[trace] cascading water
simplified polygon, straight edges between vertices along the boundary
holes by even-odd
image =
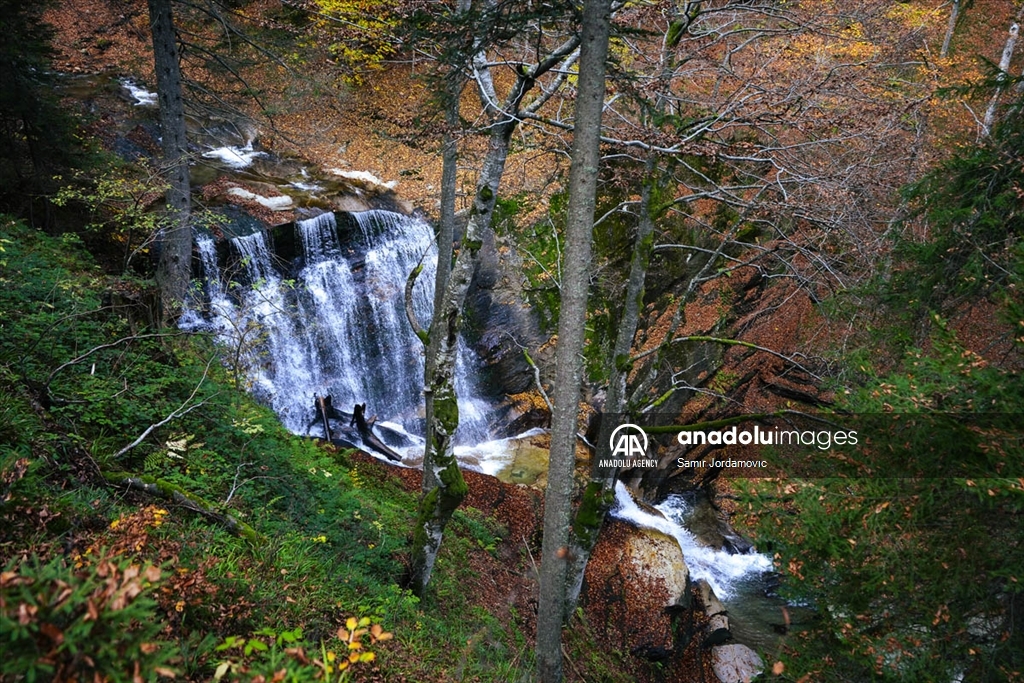
[[[642,509],[634,500],[626,486],[620,480],[616,485],[615,506],[611,512],[612,516],[629,521],[637,526],[658,530],[675,538],[682,550],[693,579],[706,579],[720,599],[727,600],[735,594],[739,584],[772,569],[772,560],[767,556],[755,553],[743,554],[732,554],[726,551],[709,548],[699,543],[695,536],[683,526],[686,512],[679,498],[671,498],[655,507],[665,516],[655,514]]]
[[[774,595],[766,579],[772,576],[773,562],[769,556],[754,552],[739,554],[709,547],[701,543],[688,527],[692,512],[691,503],[683,496],[671,495],[655,507],[661,515],[640,508],[623,482],[616,482],[615,503],[611,515],[643,528],[655,529],[675,538],[679,544],[692,579],[705,579],[728,610],[731,632],[736,640],[756,649],[768,650],[778,648],[780,636],[789,628],[802,629],[813,617],[813,611],[806,605],[788,602]]]
[[[306,433],[314,419],[314,396],[332,395],[335,407],[349,411],[357,403],[367,403],[367,412],[414,432],[421,431],[423,364],[422,345],[406,319],[404,293],[407,275],[422,261],[424,267],[413,290],[413,309],[420,321],[430,320],[436,252],[432,230],[424,221],[385,211],[351,214],[358,229],[343,248],[333,212],[295,223],[296,242],[301,245],[301,257],[291,270],[276,262],[266,231],[230,240],[239,262],[238,283],[224,284],[212,238],[197,239],[204,272],[205,312],[183,316],[184,328],[210,330],[230,351],[254,394],[276,411],[285,426],[295,433]],[[463,345],[457,369],[461,414],[459,441],[480,441],[486,436],[484,401],[475,397],[471,355]]]

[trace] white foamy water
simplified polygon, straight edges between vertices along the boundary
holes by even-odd
[[[197,240],[204,271],[202,316],[193,311],[182,318],[182,327],[214,331],[244,375],[250,390],[274,409],[287,429],[303,435],[315,419],[314,396],[331,395],[336,409],[350,411],[355,403],[366,403],[369,414],[414,428],[423,411],[423,347],[405,318],[405,279],[423,257],[424,268],[413,293],[413,308],[420,321],[429,320],[433,296],[433,263],[436,259],[432,228],[422,220],[378,210],[355,215],[366,248],[361,261],[351,265],[345,257],[354,244],[342,249],[333,212],[295,223],[295,237],[302,248],[301,269],[296,274],[274,257],[267,232],[231,239],[230,248],[238,257],[237,283],[226,283],[218,265],[212,239]],[[459,444],[477,443],[487,438],[488,405],[474,396],[477,359],[461,344],[455,376],[460,408]]]
[[[134,106],[156,106],[158,102],[158,97],[157,93],[151,92],[133,82],[127,78],[120,81],[121,84],[135,100]]]
[[[739,583],[759,576],[764,572],[772,569],[772,559],[766,555],[757,553],[735,554],[701,545],[693,534],[681,524],[688,511],[683,498],[678,496],[672,496],[656,507],[663,515],[654,514],[639,507],[623,482],[616,482],[615,506],[611,512],[612,516],[629,522],[637,526],[656,530],[675,538],[681,549],[692,579],[706,579],[720,600],[726,601],[735,594]]]
[[[245,168],[252,164],[254,159],[266,153],[253,150],[252,142],[250,142],[243,147],[229,146],[214,148],[202,154],[204,158],[217,160],[226,165],[236,169],[240,169]]]

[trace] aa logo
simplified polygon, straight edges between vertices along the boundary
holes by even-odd
[[[619,457],[626,458],[643,458],[646,454],[649,439],[643,429],[633,424],[627,423],[619,426],[612,432],[610,439],[611,454],[613,458]]]

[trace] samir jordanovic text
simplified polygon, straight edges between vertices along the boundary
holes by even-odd
[[[727,429],[712,431],[680,431],[677,436],[678,443],[685,446],[704,445],[774,445],[779,446],[792,445],[815,446],[823,451],[835,446],[852,446],[858,443],[857,432],[853,430],[822,430],[818,431],[806,430],[763,429],[756,424],[752,430],[745,429],[741,431],[735,425]]]

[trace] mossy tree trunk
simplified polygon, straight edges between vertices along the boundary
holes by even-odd
[[[510,118],[493,128],[488,153],[478,181],[474,202],[460,248],[430,328],[428,349],[434,361],[427,366],[431,375],[426,392],[426,440],[424,458],[423,496],[421,500],[414,535],[411,580],[412,591],[422,596],[429,581],[445,527],[468,491],[454,455],[454,438],[460,420],[455,385],[457,343],[466,295],[477,266],[483,231],[489,227],[508,153],[509,143],[517,121]]]
[[[428,382],[426,390],[426,440],[424,456],[423,490],[414,531],[410,586],[417,595],[423,595],[429,582],[447,523],[467,493],[466,485],[454,455],[454,439],[459,420],[455,382],[457,343],[467,291],[476,269],[484,232],[490,229],[499,187],[506,165],[511,138],[525,112],[535,112],[567,78],[569,64],[574,61],[579,38],[571,37],[531,67],[521,66],[506,97],[498,99],[485,57],[482,53],[473,56],[475,77],[482,103],[490,121],[488,149],[481,168],[466,228],[442,298],[438,299],[426,341],[430,357],[427,364]],[[554,85],[525,105],[524,101],[541,76],[557,68],[559,72]],[[457,121],[457,110],[449,110],[449,122]],[[453,174],[456,156],[448,151]],[[444,195],[454,203],[454,191]]]
[[[628,412],[627,399],[627,380],[632,366],[631,351],[642,308],[648,267],[653,249],[654,221],[651,215],[651,197],[656,165],[653,154],[648,160],[642,192],[639,220],[631,261],[622,314],[617,328],[612,357],[609,361],[607,370],[609,381],[592,470],[591,480],[586,489],[573,522],[570,549],[571,564],[568,575],[567,612],[571,613],[577,602],[582,586],[585,569],[603,523],[614,497],[613,490],[618,471],[617,467],[599,468],[596,463],[611,459],[610,437],[613,431]]]

